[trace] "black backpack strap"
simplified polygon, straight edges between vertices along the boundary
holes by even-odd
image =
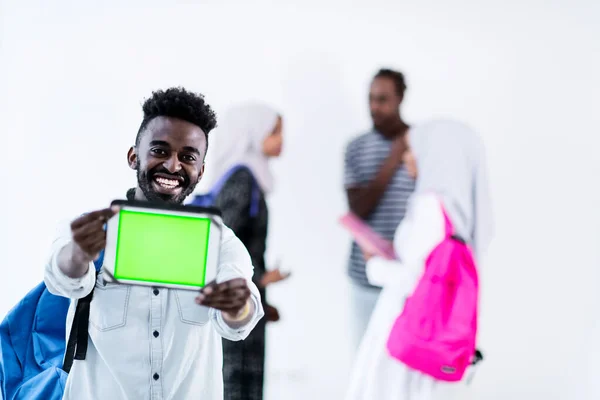
[[[86,297],[85,297],[77,301],[75,312],[68,340],[62,369],[66,372],[69,373],[74,360],[85,360],[87,352],[88,342],[88,327],[89,323],[90,303],[93,296],[94,288]],[[96,280],[98,276],[98,272],[96,269]]]
[[[456,241],[464,245],[466,242],[462,237],[456,234],[454,234],[450,236],[451,239]]]
[[[484,358],[482,352],[478,349],[476,349],[474,355],[473,354],[473,359],[471,363],[472,366],[476,365],[482,361],[483,361]]]

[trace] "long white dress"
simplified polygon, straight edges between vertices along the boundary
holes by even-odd
[[[395,320],[402,311],[406,297],[412,292],[424,269],[425,259],[444,236],[444,219],[438,199],[432,193],[413,197],[406,216],[398,228],[394,238],[394,245],[396,252],[401,259],[397,261],[389,261],[374,256],[367,264],[367,274],[370,282],[383,288],[358,351],[353,370],[346,400],[428,400],[467,399],[468,393],[462,383],[442,383],[411,369],[388,355],[386,345],[389,334]]]

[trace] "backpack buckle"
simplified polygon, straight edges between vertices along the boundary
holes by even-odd
[[[474,355],[473,354],[473,359],[470,365],[469,371],[466,378],[466,384],[469,385],[471,384],[480,363],[484,358],[482,353],[480,350],[476,349]]]
[[[462,244],[465,245],[466,245],[466,241],[463,238],[456,234],[454,234],[450,236],[450,239],[457,241]]]

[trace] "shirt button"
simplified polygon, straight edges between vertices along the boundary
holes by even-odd
[[[153,335],[156,339],[159,335],[159,332],[155,330],[153,333]]]
[[[157,373],[156,372],[153,376],[154,381],[155,380],[158,380],[159,378],[159,374]]]
[[[155,288],[153,291],[153,294],[157,296],[159,295],[159,290]]]

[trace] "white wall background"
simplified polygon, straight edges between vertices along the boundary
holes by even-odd
[[[369,127],[366,97],[370,76],[381,66],[397,67],[406,73],[409,87],[404,113],[412,123],[435,116],[452,116],[468,122],[480,131],[487,144],[498,233],[484,269],[481,341],[488,358],[472,386],[473,398],[489,400],[562,399],[600,399],[599,252],[598,138],[600,122],[600,4],[597,0],[447,1],[437,0],[341,3],[298,0],[283,6],[265,2],[235,2],[133,1],[118,6],[116,1],[92,2],[0,0],[0,132],[1,136],[0,247],[3,277],[0,281],[0,314],[4,314],[24,293],[41,279],[44,255],[57,220],[106,204],[135,183],[135,176],[126,166],[125,155],[141,120],[141,101],[154,89],[178,84],[204,93],[218,111],[237,100],[258,96],[279,106],[287,119],[285,156],[276,163],[279,190],[272,196],[271,256],[281,255],[284,266],[293,269],[294,278],[271,290],[271,301],[280,308],[283,320],[269,329],[268,399],[341,399],[350,367],[347,286],[344,269],[349,239],[335,220],[346,209],[342,187],[342,158],[345,142]]]

